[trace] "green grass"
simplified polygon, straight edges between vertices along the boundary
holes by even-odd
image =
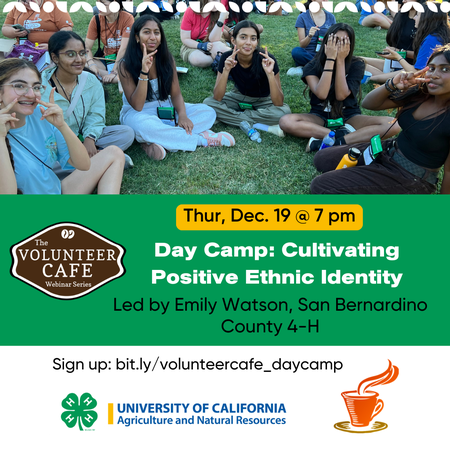
[[[237,139],[234,148],[200,148],[196,151],[171,153],[164,161],[151,161],[136,143],[128,151],[135,164],[135,168],[125,172],[122,187],[122,194],[308,194],[311,180],[318,175],[312,163],[313,155],[304,152],[308,140],[288,136],[281,138],[262,132],[262,144],[253,143],[237,128],[216,124],[213,131],[229,131]],[[291,55],[292,48],[298,45],[295,23],[299,11],[295,9],[289,16],[267,16],[251,14],[249,19],[264,26],[261,42],[277,58],[285,101],[294,113],[309,112],[309,102],[303,97],[304,85],[299,78],[286,76],[287,70],[294,65]],[[215,83],[215,75],[210,68],[204,69],[195,68],[183,62],[179,56],[181,43],[179,35],[180,20],[171,20],[163,23],[169,47],[176,60],[177,65],[190,67],[188,74],[180,75],[180,84],[184,99],[189,103],[200,103],[211,94]],[[349,23],[356,31],[356,55],[374,57],[374,51],[384,48],[386,32],[362,27],[358,23],[359,15],[346,10],[336,15],[336,21]],[[116,86],[108,86],[107,125],[117,124],[122,101]],[[84,38],[92,15],[81,10],[72,15],[74,30]],[[374,86],[363,85],[363,96]],[[364,115],[387,114],[379,113],[363,110]],[[0,14],[2,23],[6,14]]]

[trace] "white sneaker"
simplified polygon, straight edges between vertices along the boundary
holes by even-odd
[[[154,143],[146,144],[148,143],[142,143],[141,146],[142,148],[150,159],[160,161],[158,160],[163,160],[166,156],[166,151],[161,145]]]
[[[200,133],[200,135],[205,138],[208,144],[207,146],[210,147],[220,146],[231,147],[235,145],[235,139],[231,134],[227,132],[223,132],[215,133],[209,130]]]
[[[285,135],[283,131],[280,127],[279,125],[273,125],[268,127],[268,132],[275,135],[279,137],[285,137]]]
[[[313,138],[312,136],[309,141],[306,147],[305,152],[306,153],[315,152],[319,150],[322,144],[322,139]]]
[[[128,154],[124,153],[125,159],[124,171],[125,170],[130,169],[134,167],[134,164],[131,158]]]
[[[300,78],[303,74],[303,67],[297,66],[299,67],[295,67],[291,68],[287,71],[287,75],[290,76],[300,76]]]

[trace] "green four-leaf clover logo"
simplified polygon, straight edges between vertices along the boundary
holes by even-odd
[[[78,422],[79,430],[83,431],[82,424],[87,428],[89,428],[94,424],[98,417],[97,413],[93,410],[97,405],[97,401],[88,393],[84,393],[79,400],[77,395],[71,392],[62,402],[62,407],[67,410],[61,414],[61,418],[66,425],[70,428],[73,428]]]

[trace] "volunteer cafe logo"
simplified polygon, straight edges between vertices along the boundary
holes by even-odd
[[[122,276],[125,272],[122,262],[125,251],[123,247],[88,228],[76,223],[59,223],[46,228],[11,247],[11,252],[13,261],[11,271],[13,276],[48,295],[59,299],[68,300],[78,298],[87,294],[113,280]]]
[[[77,395],[71,392],[62,402],[62,406],[66,411],[61,414],[61,419],[69,428],[73,428],[77,423],[80,431],[84,431],[82,425],[86,428],[91,428],[96,421],[99,415],[93,410],[97,405],[97,401],[88,393],[84,393],[79,400]]]
[[[373,418],[379,414],[384,408],[384,402],[378,398],[379,394],[375,391],[367,390],[375,386],[389,384],[397,379],[400,370],[389,361],[389,366],[386,371],[378,375],[367,378],[361,381],[356,391],[349,391],[341,393],[346,405],[350,420],[336,423],[334,426],[337,430],[353,433],[369,433],[384,430],[389,426],[386,423],[378,421],[373,421]]]

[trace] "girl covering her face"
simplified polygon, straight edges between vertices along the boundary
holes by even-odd
[[[428,194],[436,190],[439,170],[444,165],[444,176],[441,187],[441,193],[450,194],[450,46],[446,45],[435,50],[429,59],[427,67],[421,71],[397,74],[384,85],[369,93],[363,101],[363,106],[368,109],[379,110],[390,108],[399,108],[398,119],[402,131],[397,139],[383,142],[383,152],[373,161],[360,156],[357,166],[341,170],[334,170],[342,157],[348,152],[349,146],[331,147],[318,152],[313,162],[318,170],[325,173],[313,180],[310,191],[314,194]],[[364,151],[368,143],[355,146]]]
[[[352,27],[343,23],[338,23],[329,28],[324,38],[322,46],[314,59],[304,67],[302,80],[306,83],[309,89],[311,109],[308,114],[293,114],[285,116],[280,120],[280,127],[286,133],[305,138],[311,138],[305,151],[317,151],[322,145],[322,139],[330,133],[328,126],[330,120],[340,120],[344,125],[335,130],[335,145],[350,144],[367,141],[375,134],[384,135],[392,120],[390,117],[366,116],[361,114],[361,110],[358,104],[361,82],[364,75],[365,65],[363,60],[353,56],[355,41],[355,35]],[[398,133],[398,127],[393,127],[385,137]]]

